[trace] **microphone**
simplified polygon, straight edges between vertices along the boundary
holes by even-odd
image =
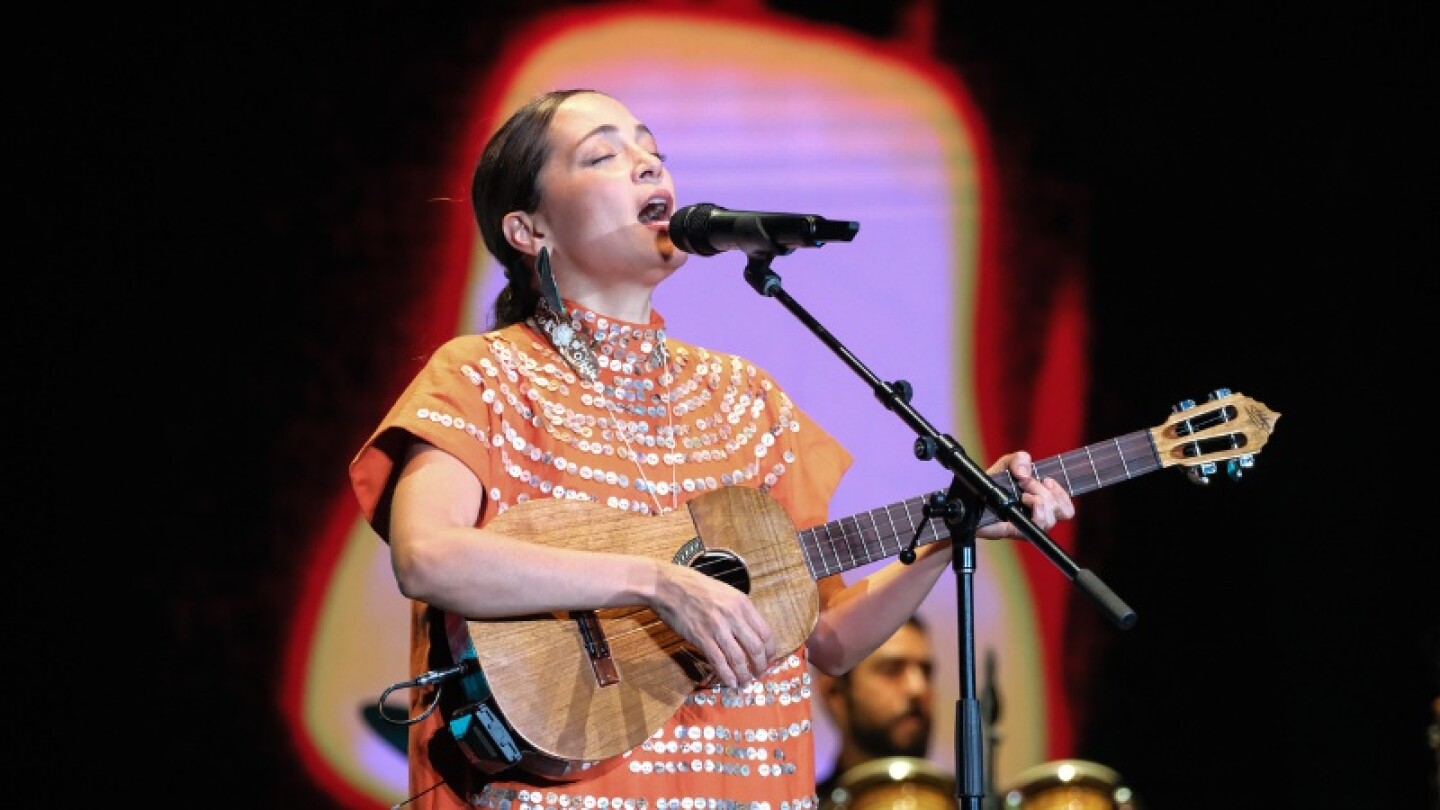
[[[682,251],[703,256],[710,256],[726,250],[742,250],[748,254],[787,255],[800,247],[821,247],[829,241],[852,241],[859,229],[859,223],[852,221],[831,221],[815,215],[770,212],[734,211],[709,203],[699,203],[680,208],[670,217],[669,234],[671,242]]]

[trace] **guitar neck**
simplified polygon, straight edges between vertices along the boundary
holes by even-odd
[[[896,555],[909,545],[917,530],[924,526],[916,545],[923,546],[949,537],[949,529],[944,520],[926,518],[925,507],[933,493],[926,493],[906,500],[837,520],[800,532],[798,536],[810,572],[815,579],[839,573]],[[1141,430],[1034,462],[1036,478],[1055,478],[1073,497],[1155,471],[1164,467],[1150,431]],[[992,476],[991,481],[1018,500],[1019,491],[1014,478],[1006,471]],[[985,526],[1001,520],[987,507],[979,520],[979,526]]]

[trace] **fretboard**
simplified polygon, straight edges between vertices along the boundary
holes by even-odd
[[[925,494],[799,532],[798,537],[812,576],[816,579],[845,571],[897,555],[910,544],[918,529],[924,527],[916,543],[917,547],[948,538],[949,530],[944,520],[926,518],[924,507],[934,493]],[[1073,497],[1161,469],[1163,465],[1148,430],[1141,430],[1034,462],[1035,475],[1040,478],[1055,478]],[[991,477],[992,481],[1015,498],[1019,497],[1015,479],[1006,471]],[[979,527],[997,522],[1000,518],[988,507],[980,518]]]

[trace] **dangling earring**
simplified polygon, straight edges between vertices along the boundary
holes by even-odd
[[[564,307],[549,261],[547,248],[542,247],[538,256],[537,269],[541,285],[542,296],[537,305],[534,319],[537,325],[549,338],[553,346],[580,376],[591,382],[597,380],[599,369],[593,336],[582,329],[578,332],[572,325],[570,318]]]
[[[564,317],[566,313],[550,264],[548,247],[541,247],[538,257],[538,272],[542,294],[557,316]]]

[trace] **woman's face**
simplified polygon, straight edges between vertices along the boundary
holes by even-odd
[[[557,110],[550,128],[551,154],[540,175],[541,203],[533,218],[567,297],[598,289],[612,290],[628,286],[652,288],[684,263],[688,255],[674,248],[668,237],[668,221],[675,208],[674,186],[652,133],[617,100],[598,93],[583,93],[566,99]]]

